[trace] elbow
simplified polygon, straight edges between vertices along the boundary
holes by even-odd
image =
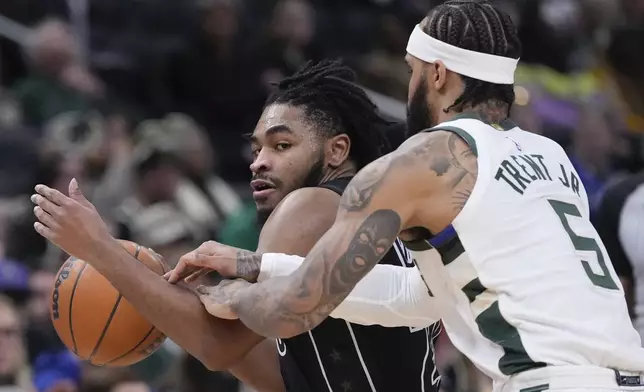
[[[238,362],[239,358],[235,358],[229,355],[224,355],[216,350],[207,350],[207,352],[201,353],[200,357],[196,357],[208,370],[212,372],[221,371],[225,371],[232,367],[236,363]]]
[[[213,372],[219,372],[227,370],[232,364],[228,364],[228,363],[217,359],[203,358],[205,359],[200,359],[200,361],[208,371]]]
[[[244,344],[235,339],[231,339],[225,345],[221,340],[205,338],[198,352],[189,352],[198,360],[210,371],[226,371],[244,358],[247,353],[252,347]],[[246,346],[249,350],[244,350]]]

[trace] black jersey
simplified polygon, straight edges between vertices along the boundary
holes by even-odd
[[[434,344],[440,331],[440,323],[426,328],[387,328],[379,326],[364,326],[350,323],[339,319],[328,318],[312,331],[287,339],[277,339],[277,345],[281,371],[287,390],[293,392],[437,392],[440,379],[434,363]],[[397,239],[393,246],[380,263],[415,268],[410,253]],[[341,194],[351,178],[341,178],[319,185]]]

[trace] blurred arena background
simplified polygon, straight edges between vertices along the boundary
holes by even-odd
[[[385,114],[404,122],[408,75],[403,59],[409,32],[437,1],[415,0],[1,0],[0,15],[0,390],[49,392],[225,392],[245,389],[225,373],[212,373],[169,341],[158,353],[130,369],[110,370],[85,366],[64,350],[49,322],[48,305],[54,274],[65,257],[35,233],[29,196],[38,181],[65,191],[70,178],[77,177],[118,238],[128,239],[156,249],[170,264],[208,238],[253,250],[257,241],[254,206],[248,189],[250,153],[242,135],[252,131],[272,82],[290,74],[309,59],[340,57],[357,70],[361,82]],[[499,0],[518,24],[525,51],[518,72],[513,116],[525,129],[552,137],[565,147],[579,171],[597,214],[606,188],[643,169],[644,98],[644,0]],[[490,384],[443,339],[436,354],[443,377],[443,392],[480,392],[490,390]],[[618,230],[600,230],[605,242],[619,242]],[[392,144],[401,142],[400,127],[392,128]]]

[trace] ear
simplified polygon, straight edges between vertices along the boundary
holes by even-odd
[[[327,141],[326,146],[326,153],[327,163],[330,167],[335,168],[340,166],[348,159],[351,146],[350,138],[345,134],[341,134],[334,137]]]
[[[433,74],[431,78],[427,78],[429,82],[433,83],[433,89],[437,91],[441,91],[447,83],[448,71],[444,64],[441,60],[436,60],[432,65]]]

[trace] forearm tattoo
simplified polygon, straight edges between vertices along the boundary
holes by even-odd
[[[255,282],[257,279],[260,271],[261,265],[262,254],[249,251],[245,250],[238,250],[236,256],[236,273],[237,277],[241,278],[250,282]]]
[[[434,177],[441,188],[439,192],[450,192],[453,210],[458,213],[466,203],[476,179],[478,169],[474,153],[457,135],[450,132],[432,132],[419,137],[397,151],[374,162],[359,172],[342,195],[337,222],[316,245],[306,258],[303,265],[291,276],[271,279],[254,285],[231,301],[231,305],[244,324],[263,336],[274,337],[286,337],[293,336],[314,328],[321,322],[346,298],[356,285],[381,259],[390,248],[402,227],[402,220],[398,212],[392,209],[377,209],[372,203],[383,185],[396,176],[412,173],[421,181]],[[394,189],[401,194],[399,203],[416,202],[405,199],[404,189]],[[356,217],[360,214],[367,216],[357,228]],[[343,214],[354,214],[352,219],[342,219]]]
[[[391,247],[400,229],[400,218],[396,212],[391,210],[377,210],[367,217],[355,233],[344,253],[335,256],[337,244],[332,244],[336,248],[325,246],[336,241],[335,236],[321,240],[307,257],[307,268],[302,269],[296,280],[290,280],[289,277],[271,279],[255,285],[231,302],[233,308],[245,325],[264,336],[273,337],[283,336],[286,331],[292,331],[293,335],[312,329],[320,323],[342,302],[355,286],[377,263]],[[341,233],[347,235],[351,233]]]

